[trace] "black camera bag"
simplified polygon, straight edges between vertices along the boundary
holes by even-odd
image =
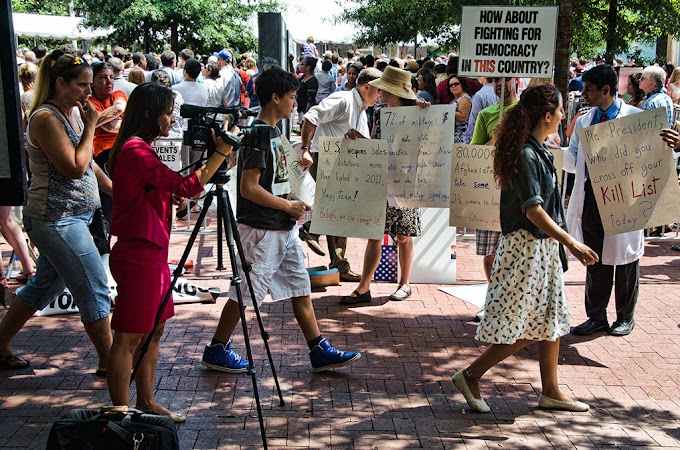
[[[91,449],[104,450],[179,450],[179,441],[176,426],[170,417],[153,414],[147,414],[132,408],[127,411],[109,411],[105,408],[101,410],[85,409],[75,409],[68,412],[53,424],[49,435],[46,450],[87,450]]]

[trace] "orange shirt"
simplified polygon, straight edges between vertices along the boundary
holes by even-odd
[[[117,133],[112,133],[103,129],[102,127],[97,127],[95,130],[94,143],[94,156],[98,155],[105,150],[111,149],[117,136]],[[92,96],[88,99],[98,112],[101,113],[105,110],[113,105],[117,100],[122,99],[127,101],[127,97],[123,91],[114,91],[111,97],[103,101],[101,101]],[[123,115],[120,116],[122,119]]]

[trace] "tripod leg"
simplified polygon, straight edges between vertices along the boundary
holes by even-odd
[[[228,217],[229,223],[225,224],[225,228],[231,229],[241,262],[241,263],[250,294],[252,299],[255,299],[254,291],[250,277],[250,273],[251,269],[250,265],[246,262],[235,217],[233,216],[230,201],[228,196],[225,191],[224,194],[217,199],[219,205],[220,199],[225,203],[229,213]],[[285,405],[272,355],[269,346],[269,334],[265,329],[257,302],[253,301],[253,306],[265,348],[280,402],[280,407]]]
[[[264,422],[257,383],[256,374],[248,330],[247,326],[244,305],[240,285],[242,280],[239,275],[234,242],[233,227],[230,225],[233,218],[232,210],[225,200],[227,193],[218,184],[217,191],[217,198],[218,212],[221,212],[221,216],[217,219],[223,221],[231,265],[232,271],[232,280],[231,284],[234,286],[238,302],[244,339],[249,366],[249,371],[252,381],[253,390],[263,443],[263,448],[267,450],[267,442]],[[257,305],[249,278],[247,278],[253,305],[257,312]]]
[[[130,384],[132,383],[141,364],[143,356],[147,352],[155,331],[159,324],[166,306],[169,300],[177,280],[181,274],[200,229],[215,195],[214,191],[210,191],[206,196],[204,201],[202,210],[191,234],[178,265],[173,274],[172,280],[166,292],[156,315],[153,328],[144,341],[139,351],[139,357],[135,364],[131,375]]]

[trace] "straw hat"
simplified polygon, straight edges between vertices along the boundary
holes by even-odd
[[[411,76],[408,72],[388,65],[380,78],[369,82],[369,85],[377,88],[405,99],[416,100],[416,95],[412,92]]]

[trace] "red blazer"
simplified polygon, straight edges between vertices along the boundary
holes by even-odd
[[[173,171],[162,162],[150,145],[138,138],[132,138],[125,143],[118,154],[112,176],[113,192],[113,207],[110,228],[111,234],[121,237],[146,239],[164,248],[168,248],[171,228],[172,212],[172,203],[171,194],[183,197],[190,198],[201,192],[202,188],[197,172],[184,177]]]

